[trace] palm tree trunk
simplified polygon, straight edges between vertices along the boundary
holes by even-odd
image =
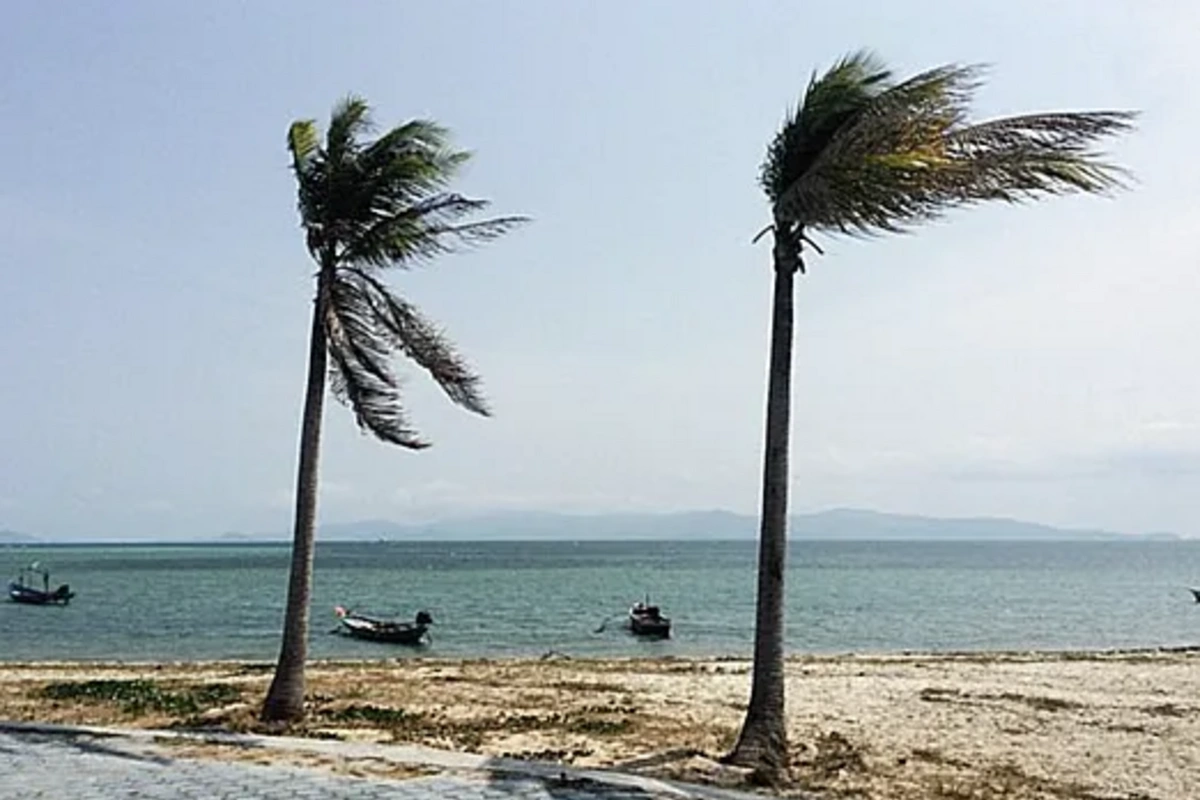
[[[774,783],[781,776],[788,756],[785,716],[784,651],[784,575],[787,539],[788,464],[790,429],[790,390],[793,332],[793,287],[799,253],[790,229],[777,224],[774,252],[775,274],[768,394],[758,572],[757,608],[751,697],[741,734],[727,761],[739,765],[755,767],[759,777]]]
[[[326,281],[323,274],[318,280],[310,339],[309,367],[300,442],[291,566],[281,649],[274,676],[260,715],[264,721],[288,721],[302,718],[304,711],[305,671],[307,652],[318,483],[318,465],[327,361],[324,317],[327,301]]]

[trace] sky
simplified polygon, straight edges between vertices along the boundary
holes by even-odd
[[[801,512],[841,506],[935,515],[1000,515],[1059,525],[1200,535],[1200,373],[1195,352],[1200,336],[1200,161],[1194,157],[1200,102],[1189,77],[1200,72],[1200,6],[1190,0],[1003,0],[799,4],[788,2],[257,2],[52,4],[13,0],[0,34],[0,528],[69,538],[168,537],[289,528],[314,270],[302,243],[284,137],[292,119],[326,119],[334,101],[352,91],[369,99],[381,126],[433,117],[476,155],[455,188],[493,201],[494,212],[529,214],[532,224],[485,248],[392,276],[393,285],[440,323],[483,375],[496,416],[477,419],[447,402],[421,373],[405,371],[409,413],[434,447],[414,454],[361,435],[345,408],[327,404],[319,515],[324,521],[415,520],[515,509],[584,512],[720,509],[757,513],[771,284],[769,245],[750,243],[770,215],[756,178],[766,145],[811,75],[847,52],[870,47],[903,75],[949,61],[990,64],[978,116],[1067,109],[1140,109],[1139,130],[1109,148],[1137,176],[1132,190],[1110,199],[1078,198],[956,212],[912,235],[859,241],[826,237],[797,289],[791,507]]]

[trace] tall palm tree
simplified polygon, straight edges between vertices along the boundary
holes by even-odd
[[[982,76],[979,66],[943,65],[896,83],[890,70],[867,52],[846,56],[821,76],[811,78],[799,107],[790,112],[768,148],[759,179],[771,205],[773,246],[774,290],[766,423],[752,695],[741,732],[728,761],[757,768],[761,779],[777,780],[786,760],[783,617],[787,509],[794,277],[805,270],[804,244],[822,252],[808,236],[813,232],[859,236],[906,231],[955,207],[993,200],[1015,203],[1074,192],[1105,193],[1120,186],[1125,173],[1093,148],[1097,139],[1130,129],[1133,115],[1125,112],[1099,112],[1034,114],[968,124],[969,104]]]
[[[428,446],[406,419],[394,357],[401,354],[426,370],[454,403],[483,416],[489,413],[478,378],[439,329],[381,280],[382,269],[408,266],[457,249],[496,238],[525,220],[521,216],[472,221],[471,216],[488,203],[446,191],[448,184],[470,154],[450,148],[446,130],[429,121],[411,121],[368,141],[373,126],[366,101],[350,96],[335,107],[322,145],[315,120],[300,120],[290,126],[287,139],[298,189],[298,207],[308,251],[318,266],[309,351],[309,368],[301,432],[292,556],[282,643],[276,671],[260,715],[267,721],[293,720],[302,717],[318,479],[318,456],[327,371],[336,397],[352,409],[360,426],[382,441],[415,450]]]

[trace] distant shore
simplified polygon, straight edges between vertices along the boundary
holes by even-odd
[[[758,515],[712,509],[660,512],[565,513],[542,510],[506,511],[447,517],[421,522],[402,522],[380,519],[322,523],[318,533],[319,543],[399,543],[517,541],[758,541]],[[1135,533],[1050,525],[1002,517],[943,517],[843,508],[796,514],[789,516],[789,538],[794,541],[837,541],[1098,542],[1179,541],[1188,537],[1165,531]],[[164,541],[136,535],[107,544],[290,544],[291,531],[283,528],[273,531],[229,531],[219,534],[170,536]],[[0,529],[0,544],[55,544],[78,545],[100,542],[88,536],[40,536],[25,532]]]
[[[1144,797],[1162,800],[1188,796],[1200,782],[1200,648],[1151,650],[811,656],[788,659],[789,722],[794,774],[801,785],[889,800],[937,797],[1026,798]],[[580,765],[618,765],[647,772],[736,785],[745,777],[714,761],[732,743],[746,706],[750,665],[745,659],[573,659],[551,653],[541,659],[424,659],[313,662],[309,670],[310,716],[290,733],[380,742],[399,741],[492,754],[559,760]],[[174,726],[261,730],[254,717],[273,665],[253,662],[144,663],[0,662],[0,719],[153,728]],[[219,748],[199,749],[196,756],[235,757]]]

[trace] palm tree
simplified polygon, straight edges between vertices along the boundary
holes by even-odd
[[[309,351],[309,367],[301,432],[292,556],[283,635],[278,664],[260,716],[267,721],[293,720],[302,717],[318,478],[318,456],[327,371],[336,396],[353,410],[359,426],[384,442],[415,450],[428,446],[409,423],[403,407],[394,356],[403,355],[427,371],[453,402],[480,415],[489,413],[477,376],[435,325],[382,281],[383,268],[407,267],[435,256],[496,238],[525,220],[521,216],[472,221],[470,216],[488,205],[445,190],[469,154],[449,147],[447,130],[427,121],[411,121],[368,141],[373,126],[366,101],[351,96],[335,106],[323,145],[314,119],[298,121],[290,126],[287,139],[298,189],[298,206],[307,248],[318,267]]]
[[[768,148],[759,179],[771,205],[773,245],[774,289],[761,515],[755,644],[751,696],[741,733],[727,761],[757,768],[759,779],[778,780],[786,760],[783,611],[787,508],[794,277],[804,273],[803,245],[822,251],[809,237],[810,232],[859,236],[906,231],[955,207],[993,200],[1015,203],[1075,192],[1104,193],[1121,186],[1125,171],[1107,162],[1093,147],[1097,139],[1130,129],[1133,115],[1123,112],[1045,113],[968,124],[969,101],[980,84],[981,68],[948,64],[896,83],[890,70],[866,52],[845,56],[823,75],[811,78],[799,107],[790,112]]]

